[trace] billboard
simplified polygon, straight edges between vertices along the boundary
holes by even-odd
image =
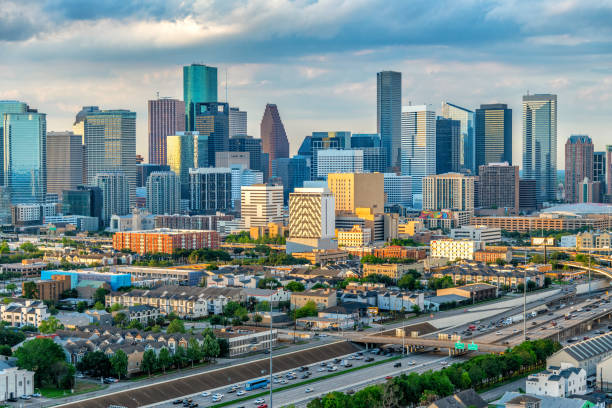
[[[534,246],[553,246],[555,245],[555,241],[554,237],[532,237],[531,240],[531,245]]]
[[[451,213],[446,211],[434,211],[429,210],[425,211],[422,211],[419,217],[419,218],[424,219],[450,219],[451,217]]]

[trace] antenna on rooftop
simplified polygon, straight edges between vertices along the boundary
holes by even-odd
[[[158,99],[160,98],[160,95],[159,91],[156,91],[157,100]]]

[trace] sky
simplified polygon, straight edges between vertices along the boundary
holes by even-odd
[[[0,99],[18,99],[47,114],[48,131],[70,130],[76,114],[82,105],[97,105],[104,109],[129,109],[137,112],[137,152],[147,157],[147,101],[159,95],[182,98],[182,66],[195,62],[219,67],[219,99],[230,103],[248,112],[248,133],[259,138],[259,125],[266,103],[277,103],[294,154],[304,137],[313,131],[348,130],[357,133],[376,133],[376,72],[383,70],[402,71],[402,103],[429,104],[439,112],[442,100],[473,109],[484,103],[507,103],[513,110],[513,164],[520,164],[522,147],[521,98],[526,92],[558,94],[558,168],[563,168],[564,143],[571,134],[589,134],[599,151],[612,142],[611,116],[612,82],[612,0],[504,0],[317,0],[0,0]]]

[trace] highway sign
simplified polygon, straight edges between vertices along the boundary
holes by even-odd
[[[532,237],[531,240],[531,245],[534,246],[554,246],[555,242],[555,241],[554,237]]]
[[[455,348],[461,350],[465,349],[465,344],[460,342],[456,342],[458,343],[455,343]]]
[[[468,344],[468,350],[477,351],[478,349],[478,345],[472,342],[471,344]]]

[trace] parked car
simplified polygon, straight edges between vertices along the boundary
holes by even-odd
[[[402,363],[401,365],[401,362],[397,362],[392,366],[395,368],[401,367]]]

